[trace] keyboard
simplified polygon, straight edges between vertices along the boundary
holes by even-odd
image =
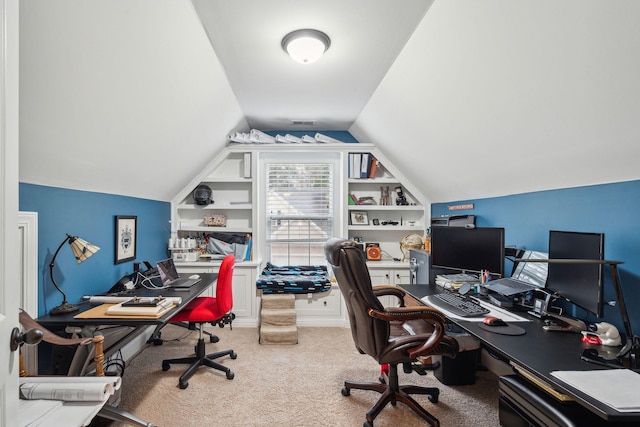
[[[483,307],[478,303],[472,299],[464,296],[458,293],[448,292],[436,294],[428,296],[428,301],[437,307],[456,315],[463,317],[480,317],[491,312],[488,309]]]

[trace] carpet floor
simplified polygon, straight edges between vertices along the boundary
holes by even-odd
[[[257,328],[205,328],[221,338],[215,345],[207,341],[207,353],[232,348],[239,356],[234,360],[226,357],[219,360],[236,374],[233,380],[228,380],[222,372],[202,366],[191,378],[187,389],[178,388],[178,379],[187,365],[174,365],[166,372],[161,371],[162,359],[192,355],[198,334],[169,324],[162,332],[163,346],[147,346],[128,365],[124,373],[120,407],[159,427],[220,426],[311,426],[344,427],[361,426],[365,420],[365,413],[380,396],[372,391],[353,390],[348,398],[340,394],[344,380],[377,381],[380,372],[379,365],[367,355],[362,355],[355,349],[349,328],[299,327],[299,343],[295,345],[259,345]],[[404,373],[399,369],[400,383],[440,387],[439,403],[430,403],[426,396],[414,395],[415,399],[440,420],[441,425],[459,427],[498,426],[498,378],[489,371],[478,371],[474,385],[444,386],[430,373],[425,376]],[[375,427],[407,427],[428,425],[400,402],[396,407],[388,405],[374,421]],[[109,427],[121,427],[122,423],[110,422]]]

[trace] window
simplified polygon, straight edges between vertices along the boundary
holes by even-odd
[[[317,154],[298,157],[295,161],[287,159],[282,161],[274,159],[265,162],[266,186],[265,192],[266,216],[266,255],[273,265],[322,265],[326,263],[324,255],[324,242],[333,235],[334,225],[334,179],[336,163],[332,158],[319,159]]]

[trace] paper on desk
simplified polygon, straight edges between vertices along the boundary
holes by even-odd
[[[43,425],[50,417],[52,413],[56,411],[61,407],[63,403],[62,401],[48,400],[29,400],[19,399],[19,422],[21,427],[34,427]]]
[[[43,377],[20,377],[20,393],[23,399],[31,400],[38,399],[42,399],[66,401],[105,401],[121,386],[121,379],[117,376],[112,377],[108,376],[104,377],[68,377],[47,376]]]
[[[114,390],[118,390],[121,386],[122,381],[120,376],[84,376],[80,377],[74,376],[39,376],[35,377],[19,377],[19,384],[36,383],[49,383],[53,382],[58,383],[76,383],[80,382],[85,383],[89,383],[110,384]]]
[[[552,371],[551,375],[620,412],[636,412],[640,411],[640,396],[637,392],[640,388],[640,374],[628,369],[605,369],[601,370],[579,371]]]
[[[134,297],[132,296],[125,297],[113,296],[91,296],[90,295],[89,300],[91,304],[101,304],[106,303],[113,304],[118,303],[125,302],[132,299]]]
[[[126,297],[108,296],[91,296],[89,299],[90,303],[95,304],[116,304],[124,302],[131,300],[133,296]],[[183,301],[181,297],[165,297],[166,300],[171,301],[174,305],[179,304]]]
[[[53,400],[20,400],[19,402],[19,427],[49,427],[72,426],[87,426],[100,410],[105,402],[65,402]]]

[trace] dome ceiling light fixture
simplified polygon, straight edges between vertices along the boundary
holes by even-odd
[[[291,32],[284,36],[281,45],[284,51],[288,53],[296,62],[307,64],[317,61],[330,46],[331,42],[330,38],[323,32],[313,29],[300,29]]]

